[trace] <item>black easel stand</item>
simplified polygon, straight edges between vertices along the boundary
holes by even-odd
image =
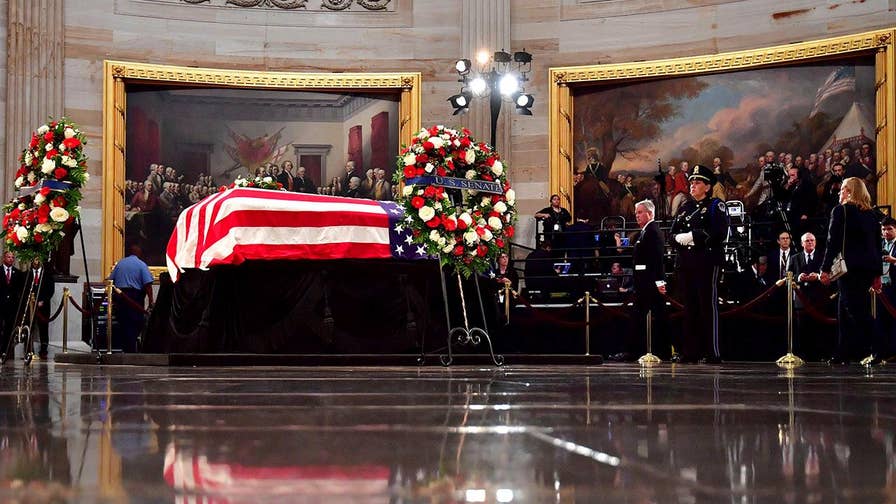
[[[477,275],[473,275],[474,284],[476,290],[483,328],[477,327],[470,327],[466,303],[463,290],[464,283],[460,273],[455,272],[458,284],[459,297],[461,304],[461,311],[463,319],[463,326],[452,327],[450,309],[448,299],[445,269],[441,269],[440,273],[441,285],[445,310],[447,327],[449,328],[447,340],[447,355],[440,355],[440,362],[445,366],[450,366],[454,360],[453,345],[464,346],[468,345],[477,346],[484,340],[488,346],[488,351],[493,363],[497,366],[503,365],[504,361],[503,355],[495,354],[491,339],[488,332],[486,317]],[[421,363],[424,357],[422,353],[419,360]]]

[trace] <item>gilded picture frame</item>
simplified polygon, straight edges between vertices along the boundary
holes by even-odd
[[[398,100],[398,114],[397,121],[398,145],[408,144],[414,132],[421,128],[421,76],[420,72],[349,73],[268,72],[174,66],[107,60],[104,64],[103,97],[103,182],[102,268],[104,275],[110,273],[115,263],[124,256],[125,240],[125,194],[127,119],[127,98],[129,86],[144,89],[148,86],[195,88],[217,88],[243,90],[297,91],[394,94]],[[155,278],[167,268],[162,264],[149,264]]]
[[[877,205],[892,206],[896,197],[896,172],[888,168],[889,161],[896,159],[896,142],[892,141],[890,133],[896,117],[896,59],[893,54],[896,29],[884,29],[857,34],[750,50],[652,61],[577,66],[553,67],[549,70],[549,130],[550,194],[561,194],[562,205],[574,208],[574,174],[577,168],[577,153],[574,130],[576,123],[575,97],[586,89],[598,86],[618,87],[682,77],[703,76],[748,70],[774,68],[835,61],[839,58],[866,57],[873,61],[874,82],[873,87],[873,128],[876,135],[875,156],[880,177],[877,181]]]

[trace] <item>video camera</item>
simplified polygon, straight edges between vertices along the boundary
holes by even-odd
[[[765,164],[764,169],[764,179],[771,185],[773,189],[783,187],[787,177],[786,171],[783,165],[776,162]]]

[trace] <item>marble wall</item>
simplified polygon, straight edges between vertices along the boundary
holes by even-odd
[[[537,96],[532,117],[506,115],[500,124],[498,147],[509,160],[522,214],[529,215],[546,204],[548,183],[547,73],[550,66],[643,60],[752,48],[862,31],[896,25],[896,7],[891,0],[841,1],[713,0],[393,0],[378,12],[353,2],[346,11],[329,11],[320,0],[305,2],[305,9],[287,10],[262,1],[258,7],[227,6],[223,0],[194,4],[179,0],[81,0],[64,2],[64,113],[82,125],[88,136],[91,178],[83,205],[88,264],[95,278],[99,272],[102,170],[102,63],[106,59],[241,69],[305,71],[422,71],[423,124],[444,123],[474,126],[479,137],[488,138],[485,103],[473,104],[481,109],[458,119],[445,99],[459,89],[452,62],[485,44],[501,45],[509,51],[525,49],[534,55],[532,79],[527,90]],[[6,12],[12,3],[20,4],[22,0],[0,0],[0,30],[7,34]],[[532,241],[532,221],[524,216],[519,237],[526,244]],[[8,166],[0,185],[8,193],[13,167]],[[72,262],[74,274],[83,274],[80,250]],[[1,84],[6,82],[5,50],[0,57]],[[6,113],[5,93],[0,93],[0,116]],[[33,117],[35,126],[44,118]]]

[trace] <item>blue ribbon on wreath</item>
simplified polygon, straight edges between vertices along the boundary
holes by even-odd
[[[481,192],[496,194],[503,194],[504,192],[501,183],[493,181],[479,180],[470,180],[463,178],[436,176],[423,176],[411,178],[406,180],[406,185],[437,186],[459,189],[475,190]]]

